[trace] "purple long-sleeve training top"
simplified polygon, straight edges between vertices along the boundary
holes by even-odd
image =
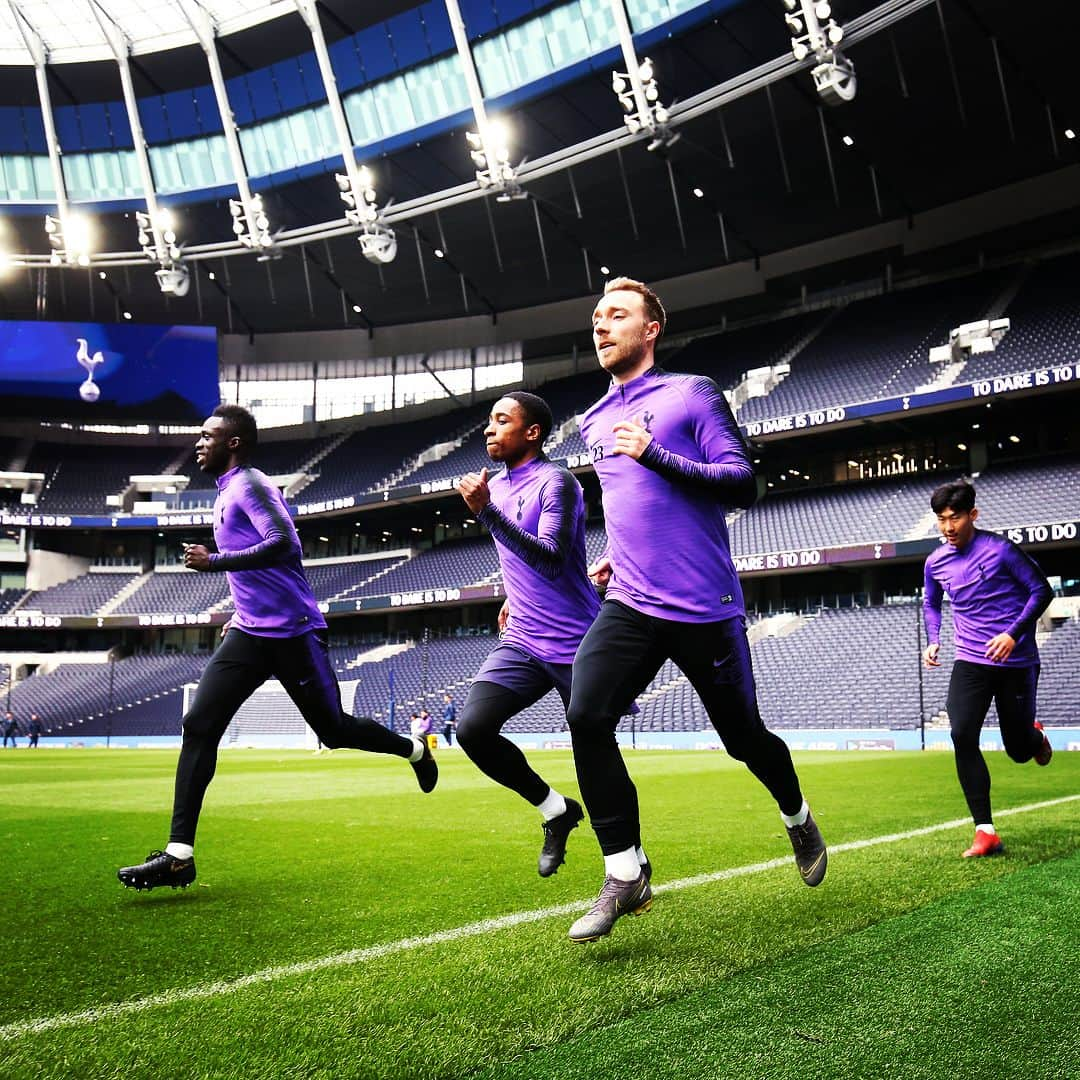
[[[599,610],[599,599],[587,573],[585,547],[585,507],[581,486],[569,471],[541,455],[513,469],[506,469],[489,480],[491,501],[477,517],[492,533],[502,570],[504,588],[510,604],[510,619],[503,638],[543,661],[554,664],[572,664],[579,644]]]
[[[713,622],[745,614],[743,596],[732,559],[725,516],[728,507],[749,507],[756,500],[756,483],[746,448],[724,394],[713,380],[698,375],[673,374],[654,367],[624,385],[612,384],[606,395],[585,413],[579,425],[601,483],[610,561],[614,570],[606,595],[646,614],[680,622]],[[652,441],[637,461],[626,455],[612,455],[615,439],[612,427],[621,420],[635,420],[652,435]]]
[[[301,544],[282,495],[263,473],[250,466],[240,465],[218,477],[213,529],[217,552],[210,555],[210,570],[225,571],[235,608],[231,626],[256,636],[291,637],[327,626],[303,570]]]
[[[924,570],[924,613],[928,642],[939,645],[943,594],[948,594],[952,605],[956,658],[974,663],[1021,667],[1040,663],[1034,633],[1036,621],[1052,599],[1052,589],[1039,568],[1022,550],[1005,537],[976,529],[972,538],[962,550],[945,543],[927,557]],[[985,656],[987,643],[1003,631],[1017,642],[1010,656],[1006,661],[992,661]]]

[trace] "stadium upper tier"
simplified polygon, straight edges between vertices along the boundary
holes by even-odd
[[[762,636],[751,648],[762,715],[769,725],[778,728],[918,728],[920,720],[920,683],[926,723],[944,722],[950,665],[920,673],[919,605],[907,602],[867,608],[828,609],[792,620],[782,636]],[[39,712],[50,735],[66,738],[180,734],[183,684],[197,681],[207,657],[185,656],[137,656],[111,663],[64,663],[48,674],[31,676],[12,687],[11,702],[17,717]],[[460,708],[471,680],[497,639],[493,636],[461,636],[416,643],[382,659],[356,663],[366,646],[334,646],[330,654],[341,681],[358,681],[351,710],[386,723],[393,697],[395,728],[407,731],[409,712],[425,707],[438,718],[444,692],[450,692]],[[1039,717],[1048,725],[1075,724],[1075,703],[1080,693],[1080,622],[1068,621],[1054,629],[1041,644],[1043,663],[1038,700]],[[709,721],[695,693],[677,666],[668,661],[639,698],[640,713],[622,719],[620,729],[644,731],[710,731]],[[507,723],[508,732],[565,732],[565,714],[554,691]],[[947,613],[942,628],[943,656],[952,656],[951,620]],[[993,708],[987,724],[997,724]]]

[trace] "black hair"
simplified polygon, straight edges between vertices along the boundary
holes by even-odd
[[[541,449],[550,434],[553,427],[553,416],[550,408],[546,401],[537,395],[524,391],[509,391],[504,396],[517,402],[521,408],[527,425],[539,425],[541,430],[540,445]]]
[[[942,484],[932,492],[930,502],[932,510],[937,514],[941,514],[944,510],[949,509],[962,513],[970,513],[975,506],[976,494],[974,486],[966,480]]]
[[[223,418],[229,425],[232,435],[240,439],[243,453],[250,453],[256,446],[258,442],[258,434],[256,420],[249,411],[241,406],[230,404],[222,404],[213,410],[212,416]]]

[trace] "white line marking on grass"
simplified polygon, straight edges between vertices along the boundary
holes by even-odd
[[[433,933],[359,949],[349,950],[306,961],[271,967],[243,976],[90,1008],[82,1011],[0,1025],[0,1040],[6,1041],[54,1030],[92,1024],[146,1011],[154,1008],[216,997],[286,978],[305,975],[323,970],[360,964],[398,953],[478,936],[558,916],[574,914],[591,901],[583,900],[483,920]],[[675,891],[754,874],[790,865],[794,858],[785,857],[683,878],[656,886],[654,893]],[[971,820],[963,818],[906,831],[829,846],[830,855],[906,840],[969,825]],[[1080,799],[1080,793],[994,812],[997,818],[1049,808]]]

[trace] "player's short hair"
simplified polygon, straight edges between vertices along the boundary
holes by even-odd
[[[553,415],[549,406],[545,400],[539,396],[529,392],[516,390],[507,392],[503,396],[517,402],[521,409],[527,425],[538,424],[541,429],[540,445],[543,446],[550,434],[553,427]]]
[[[258,434],[256,420],[249,411],[241,406],[230,404],[222,404],[213,410],[212,415],[224,419],[228,424],[233,435],[239,438],[245,451],[249,452],[255,448],[258,442]]]
[[[667,318],[665,309],[657,294],[643,282],[624,276],[619,276],[608,280],[603,291],[605,295],[613,291],[633,291],[642,297],[647,320],[659,322],[660,327],[658,337],[664,333]]]
[[[931,495],[930,503],[933,510],[936,514],[940,514],[947,509],[962,513],[970,513],[975,506],[976,496],[975,487],[969,482],[965,480],[943,484],[936,488]]]

